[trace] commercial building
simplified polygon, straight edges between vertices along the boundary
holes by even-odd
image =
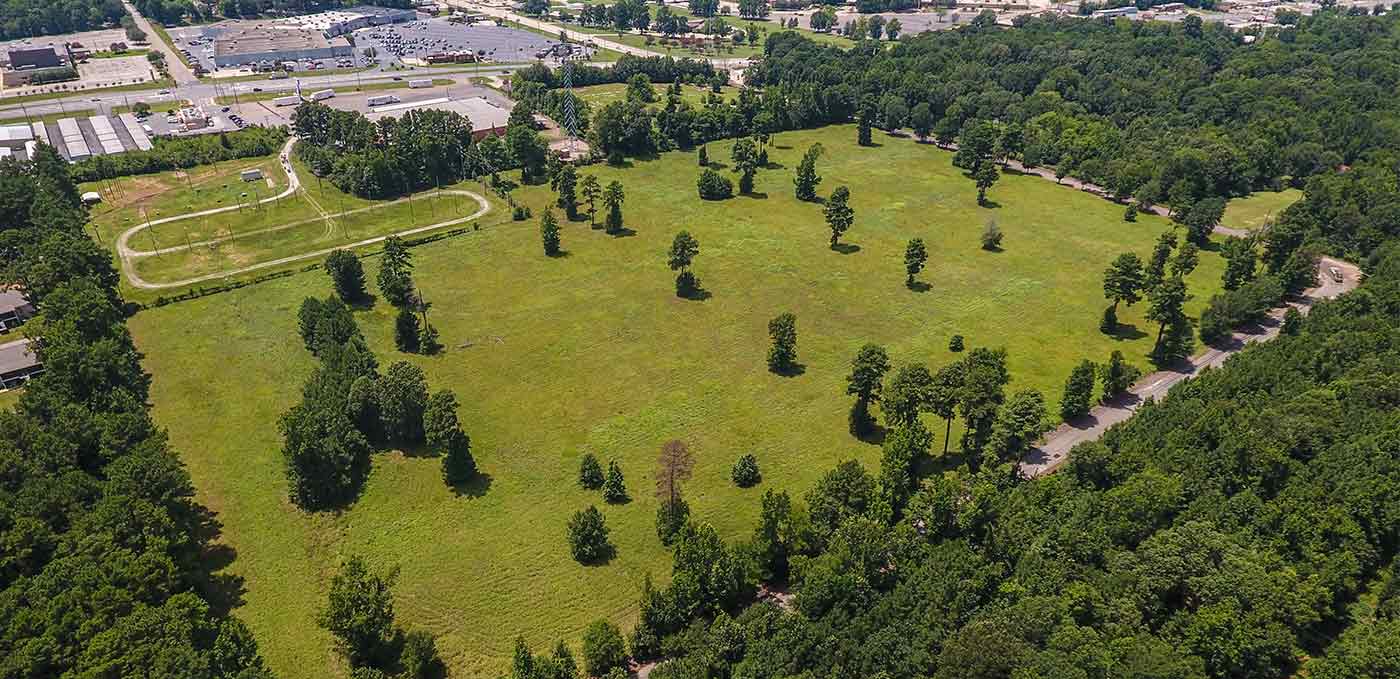
[[[43,80],[45,76],[56,76],[72,72],[66,57],[51,46],[30,48],[18,48],[7,51],[7,64],[0,79],[6,87],[24,86],[36,80]]]
[[[500,136],[505,134],[510,112],[481,97],[471,97],[462,99],[450,100],[446,98],[437,98],[379,106],[366,116],[372,121],[385,116],[400,117],[409,111],[429,109],[452,111],[467,117],[471,123],[474,139],[479,140],[487,136]]]
[[[20,386],[29,379],[43,372],[42,365],[31,350],[29,339],[21,339],[16,341],[0,344],[0,390],[7,390]]]
[[[359,29],[377,25],[409,22],[416,19],[416,12],[412,9],[402,9],[372,6],[359,6],[357,7],[286,18],[277,23],[287,26],[319,31],[328,38],[347,34]]]
[[[0,125],[0,148],[5,148],[13,151],[24,149],[28,143],[34,140],[34,133],[28,124],[14,124],[12,125]]]
[[[0,290],[0,331],[8,331],[16,329],[35,313],[35,309],[24,294],[14,289]]]
[[[285,61],[314,60],[353,56],[353,49],[346,38],[342,36],[328,38],[319,30],[289,26],[279,26],[274,22],[252,22],[209,29],[214,33],[213,62],[219,68],[256,64],[261,62],[276,63]]]

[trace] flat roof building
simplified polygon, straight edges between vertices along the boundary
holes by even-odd
[[[64,65],[64,61],[52,46],[23,48],[8,50],[9,66],[14,69],[37,68],[52,68]]]
[[[370,26],[394,23],[405,23],[416,19],[416,10],[371,6],[359,6],[355,7],[286,18],[278,22],[282,25],[320,31],[324,36],[331,37],[342,35]]]
[[[370,121],[387,116],[399,117],[411,111],[429,109],[452,111],[467,117],[471,122],[474,139],[479,140],[489,135],[499,136],[505,133],[509,116],[509,111],[494,104],[481,97],[472,97],[458,100],[430,99],[417,102],[407,102],[378,107],[366,116]]]
[[[28,124],[14,124],[12,125],[0,125],[0,147],[12,149],[23,149],[27,143],[34,140],[34,133]]]
[[[321,31],[287,26],[279,27],[268,22],[254,22],[215,29],[213,61],[217,67],[238,66],[266,61],[271,62],[291,61],[308,59],[312,60],[353,56],[353,50],[346,38],[342,36],[327,38]]]

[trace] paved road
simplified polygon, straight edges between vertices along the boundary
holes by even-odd
[[[1271,312],[1269,321],[1262,326],[1233,334],[1230,342],[1224,348],[1210,348],[1175,368],[1152,373],[1138,381],[1126,395],[1092,409],[1089,415],[1061,425],[1045,437],[1040,445],[1031,451],[1020,466],[1024,474],[1033,477],[1053,472],[1068,459],[1068,453],[1077,444],[1098,439],[1108,428],[1131,417],[1143,402],[1165,396],[1172,386],[1198,375],[1205,367],[1219,367],[1231,356],[1252,343],[1271,340],[1280,333],[1280,322],[1288,307],[1293,307],[1306,314],[1317,300],[1333,298],[1356,287],[1360,283],[1361,272],[1355,265],[1324,256],[1319,262],[1318,286],[1304,291],[1303,298]],[[1343,281],[1337,282],[1327,272],[1331,266],[1343,271]]]
[[[135,6],[128,0],[122,0],[123,5],[128,13],[133,17],[135,23],[139,29],[145,32],[152,48],[164,54],[167,68],[172,77],[178,85],[198,83],[198,79],[189,67],[184,64],[170,45],[165,42],[146,18],[138,12]]]
[[[235,235],[148,251],[137,251],[130,246],[131,239],[142,230],[170,222],[238,210],[241,206],[229,206],[182,214],[138,224],[125,231],[118,237],[117,248],[127,280],[135,287],[145,289],[161,289],[179,287],[323,256],[337,249],[351,249],[379,243],[391,236],[407,237],[478,219],[491,209],[489,202],[475,191],[455,190],[442,190],[438,193],[471,197],[478,203],[478,209],[470,215],[354,242],[280,258],[234,269],[169,282],[153,283],[142,278],[135,272],[134,259],[178,252],[193,248],[284,229],[315,221],[364,212],[389,206],[397,203],[423,199],[437,194],[425,194],[401,199],[378,205],[327,214],[322,211],[322,216]],[[288,186],[281,194],[259,200],[259,204],[270,203],[290,196],[300,188],[301,182],[288,157],[296,138],[288,139],[280,154],[281,165],[288,178]]]

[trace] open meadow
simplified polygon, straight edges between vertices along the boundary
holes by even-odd
[[[139,313],[129,323],[153,379],[154,414],[189,467],[201,501],[216,513],[232,558],[223,571],[242,580],[235,613],[252,628],[272,669],[285,678],[345,675],[328,637],[314,621],[339,560],[360,553],[375,567],[399,566],[396,607],[401,624],[432,630],[454,676],[498,676],[506,670],[517,634],[538,649],[561,638],[576,646],[586,625],[600,616],[630,627],[644,575],[668,581],[671,557],[656,538],[653,469],[662,442],[686,440],[698,463],[684,491],[694,515],[733,540],[752,532],[764,489],[784,489],[799,497],[835,463],[852,458],[877,467],[880,448],[848,434],[845,380],[853,354],[867,341],[885,345],[895,366],[916,361],[935,369],[957,358],[946,347],[956,333],[970,346],[1006,347],[1014,389],[1039,388],[1055,411],[1065,377],[1082,358],[1104,362],[1115,348],[1143,368],[1156,329],[1143,319],[1145,302],[1119,312],[1126,329],[1115,338],[1099,333],[1103,269],[1121,251],[1146,255],[1168,221],[1148,214],[1125,224],[1122,207],[1037,177],[1007,174],[988,192],[993,207],[978,208],[973,182],[951,165],[952,153],[906,139],[876,134],[877,148],[858,148],[854,125],[779,134],[753,194],[713,203],[698,199],[696,153],[674,152],[619,168],[596,165],[581,172],[624,184],[626,235],[615,238],[581,220],[563,224],[564,257],[544,257],[537,219],[554,197],[547,185],[519,188],[516,200],[533,208],[535,219],[513,223],[499,206],[481,220],[481,230],[414,248],[414,274],[446,349],[436,357],[399,354],[393,344],[394,310],[382,300],[356,316],[382,366],[404,359],[423,367],[431,390],[454,389],[483,479],[460,497],[442,483],[438,459],[381,453],[358,502],[338,513],[304,515],[288,502],[276,420],[295,402],[315,363],[297,335],[296,310],[305,297],[331,294],[326,274],[313,271]],[[815,141],[824,144],[819,195],[849,185],[856,220],[841,251],[830,250],[821,205],[796,201],[792,179],[801,154]],[[591,504],[603,509],[617,553],[606,565],[583,567],[571,559],[564,532],[568,515]],[[632,501],[612,507],[576,484],[579,457],[586,451],[621,464]],[[768,319],[788,310],[797,316],[799,375],[781,377],[765,370]],[[709,296],[701,301],[676,298],[665,251],[682,228],[700,241],[694,268]],[[1193,319],[1220,285],[1222,259],[1208,250],[1188,281]],[[926,241],[930,257],[919,292],[904,286],[903,247],[914,236]],[[755,489],[738,489],[728,478],[734,460],[754,452],[764,479]],[[981,250],[978,235],[992,218],[1006,235],[1000,252]],[[709,159],[727,164],[731,142],[710,144]],[[379,266],[373,256],[364,260],[371,283]],[[104,239],[120,224],[99,218]],[[942,423],[930,423],[942,449]]]
[[[1260,191],[1244,197],[1231,199],[1227,204],[1221,224],[1226,227],[1249,230],[1253,230],[1261,228],[1271,221],[1276,220],[1285,209],[1303,197],[1302,190],[1289,188],[1281,191]]]

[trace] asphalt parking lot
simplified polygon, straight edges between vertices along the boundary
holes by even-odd
[[[374,47],[377,60],[388,66],[405,58],[422,58],[434,53],[461,52],[473,52],[487,60],[498,62],[531,61],[539,53],[553,48],[558,42],[533,33],[485,22],[472,25],[456,24],[440,19],[428,19],[399,24],[383,25],[361,29],[352,34],[357,52],[362,54],[366,47]]]
[[[205,71],[212,72],[217,70],[212,57],[213,39],[205,34],[206,28],[199,26],[167,29],[176,50],[185,50],[191,63],[198,63]],[[365,60],[359,55],[362,50],[357,49],[352,57],[336,59],[327,58],[314,62],[307,60],[298,63],[298,70],[310,70],[344,68],[358,65]],[[246,68],[241,69],[224,69],[235,71],[251,71]]]

